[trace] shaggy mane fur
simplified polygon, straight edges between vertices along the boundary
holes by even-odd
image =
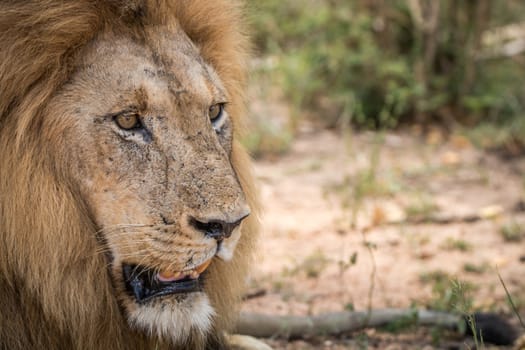
[[[9,0],[0,4],[0,186],[0,349],[162,349],[171,347],[130,328],[116,302],[107,270],[107,260],[101,253],[96,238],[96,228],[83,201],[68,181],[57,170],[56,160],[46,152],[61,137],[42,128],[42,112],[55,92],[67,81],[83,48],[102,31],[138,33],[146,25],[180,25],[199,48],[202,56],[216,69],[232,100],[229,110],[237,135],[243,112],[245,76],[247,66],[248,44],[242,28],[242,10],[237,2],[222,0],[97,0]],[[207,290],[217,315],[214,321],[214,335],[204,344],[190,339],[183,347],[190,349],[205,347],[217,349],[221,347],[221,333],[232,325],[257,232],[257,204],[247,157],[238,144],[234,144],[232,161],[252,210],[252,215],[244,224],[243,234],[233,261],[228,263],[218,262],[211,266]]]

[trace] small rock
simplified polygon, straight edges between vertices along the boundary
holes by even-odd
[[[525,212],[525,201],[521,200],[520,200],[515,204],[514,209],[514,211],[519,212]]]
[[[232,350],[273,350],[272,348],[262,341],[250,336],[244,335],[234,334],[232,335],[227,335],[228,342]]]
[[[525,335],[522,335],[515,343],[514,350],[525,350]]]
[[[325,347],[329,347],[333,346],[333,342],[330,340],[325,340],[323,343],[323,344]]]
[[[390,344],[392,345],[388,345],[385,349],[386,350],[402,350],[402,347],[400,345],[396,344]]]
[[[503,214],[504,210],[502,206],[500,205],[491,205],[481,208],[479,211],[479,216],[484,219],[493,219]]]
[[[493,267],[497,267],[499,268],[507,266],[509,262],[508,258],[500,256],[498,256],[492,259],[491,264]]]

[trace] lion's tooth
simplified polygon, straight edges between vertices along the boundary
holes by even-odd
[[[157,274],[158,281],[166,282],[171,282],[180,280],[186,278],[197,279],[201,273],[205,271],[211,263],[211,258],[209,260],[198,266],[190,270],[185,271],[181,272],[167,271],[162,271]]]
[[[177,273],[170,271],[163,271],[158,274],[163,278],[169,279],[175,277],[175,276]]]
[[[211,259],[209,259],[209,260],[205,262],[199,266],[195,268],[195,269],[199,275],[200,274],[206,270],[207,268],[211,263]]]
[[[175,281],[184,277],[182,273],[181,272],[163,271],[158,273],[158,280],[166,282]]]

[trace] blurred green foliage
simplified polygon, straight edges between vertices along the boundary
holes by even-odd
[[[487,0],[389,0],[294,0],[290,1],[270,0],[261,1],[251,0],[250,5],[256,46],[262,57],[272,57],[273,76],[297,112],[292,116],[291,127],[296,126],[298,115],[310,114],[330,127],[346,123],[371,128],[393,127],[404,121],[441,121],[448,125],[458,122],[469,125],[485,122],[495,122],[501,125],[513,125],[515,119],[525,115],[525,55],[519,54],[510,56],[498,53],[498,48],[506,43],[507,37],[492,35],[492,41],[486,39],[505,25],[525,22],[525,2],[517,0],[498,2]]]

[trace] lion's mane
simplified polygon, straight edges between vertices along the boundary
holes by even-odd
[[[82,49],[100,32],[106,30],[129,32],[139,31],[141,26],[156,25],[179,25],[199,47],[202,56],[216,69],[233,101],[229,109],[237,135],[242,121],[248,52],[248,43],[243,29],[242,8],[237,2],[222,0],[129,0],[11,0],[0,3],[0,306],[0,348],[5,349],[156,349],[169,346],[129,328],[115,299],[107,270],[107,261],[97,243],[95,226],[82,198],[71,189],[71,184],[57,169],[56,159],[50,156],[48,150],[61,137],[60,133],[42,128],[43,113],[51,97],[72,75],[73,63],[82,53]],[[208,340],[207,348],[219,347],[221,332],[231,327],[247,272],[257,231],[257,205],[248,159],[240,146],[234,142],[232,162],[252,209],[252,215],[244,224],[243,234],[233,261],[229,263],[217,262],[210,268],[209,295],[217,314],[214,326],[214,339]],[[190,339],[187,348],[202,347]]]

